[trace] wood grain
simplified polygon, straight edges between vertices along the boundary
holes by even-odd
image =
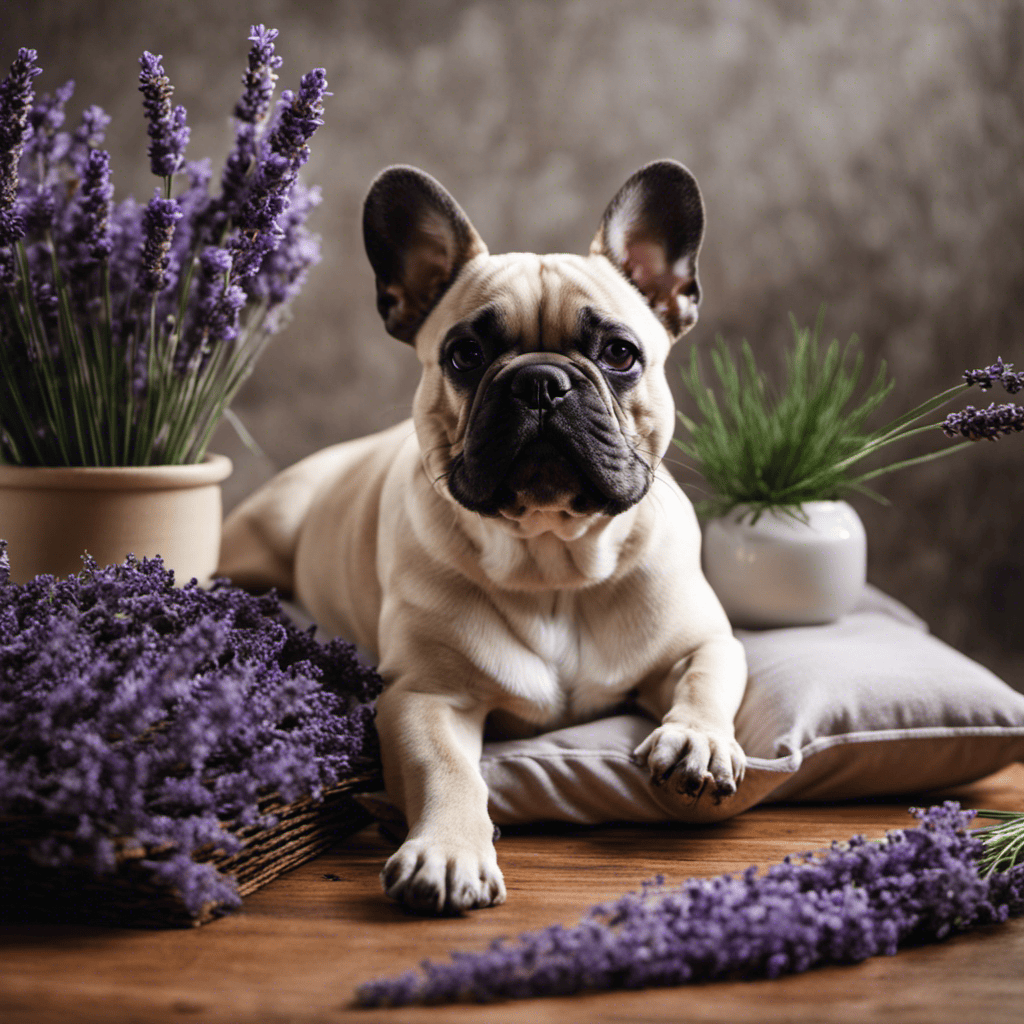
[[[854,966],[827,968],[776,980],[611,993],[493,1005],[362,1011],[349,1006],[353,989],[362,981],[415,966],[423,957],[443,958],[450,949],[478,950],[494,939],[558,922],[572,924],[592,903],[619,895],[658,873],[671,882],[776,862],[788,853],[821,847],[859,832],[871,837],[912,824],[905,801],[757,808],[730,822],[709,828],[666,827],[537,828],[506,834],[498,844],[509,892],[508,904],[459,919],[425,920],[408,916],[380,896],[377,874],[391,847],[372,826],[247,898],[243,911],[194,931],[148,932],[35,924],[0,928],[0,1019],[7,1024],[198,1021],[204,1024],[370,1022],[626,1022],[711,1021],[749,1022],[875,1020],[1020,1024],[1024,1002],[1024,918]],[[1024,765],[1015,765],[980,783],[948,794],[973,807],[1024,808]]]

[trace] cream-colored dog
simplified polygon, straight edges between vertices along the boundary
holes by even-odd
[[[635,752],[656,783],[696,795],[708,784],[719,797],[733,793],[746,764],[732,727],[747,679],[744,653],[700,568],[700,532],[691,505],[661,463],[674,429],[674,409],[664,370],[670,346],[695,323],[699,291],[696,265],[705,216],[696,180],[676,162],[661,161],[638,170],[609,205],[588,255],[490,254],[459,206],[435,180],[414,168],[390,167],[374,181],[364,207],[364,242],[377,279],[378,307],[390,333],[414,345],[423,369],[410,423],[317,452],[280,474],[233,512],[225,524],[220,572],[249,587],[277,587],[296,596],[321,625],[377,653],[387,686],[376,705],[386,788],[409,822],[408,837],[381,872],[386,894],[421,912],[458,912],[505,900],[479,764],[485,721],[506,730],[538,732],[593,717],[630,697],[662,722]]]

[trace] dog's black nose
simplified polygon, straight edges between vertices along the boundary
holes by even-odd
[[[557,366],[537,363],[525,366],[517,372],[511,383],[511,391],[513,396],[529,408],[535,410],[550,410],[560,403],[572,387],[570,376]]]

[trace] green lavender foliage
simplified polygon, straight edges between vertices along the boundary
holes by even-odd
[[[987,876],[997,872],[1006,871],[1015,866],[1024,864],[1024,811],[1015,812],[992,810],[979,810],[976,815],[980,818],[997,822],[975,831],[975,835],[984,842],[984,851],[979,859],[979,866],[983,874]]]

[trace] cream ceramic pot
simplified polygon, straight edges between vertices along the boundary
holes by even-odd
[[[820,624],[836,620],[853,606],[863,589],[866,577],[866,534],[857,512],[845,501],[818,501],[801,504],[794,515],[776,511],[763,512],[754,523],[752,509],[740,505],[725,516],[705,523],[703,533],[703,563],[705,575],[721,601],[734,627],[759,628]]]
[[[218,563],[222,514],[221,483],[232,471],[230,459],[212,454],[198,465],[139,467],[63,468],[0,466],[0,539],[7,540],[12,582],[24,582],[41,573],[64,577],[83,569],[82,557],[87,551],[101,566],[123,562],[129,552],[139,558],[160,555],[180,586],[195,576],[202,584],[208,583]]]

